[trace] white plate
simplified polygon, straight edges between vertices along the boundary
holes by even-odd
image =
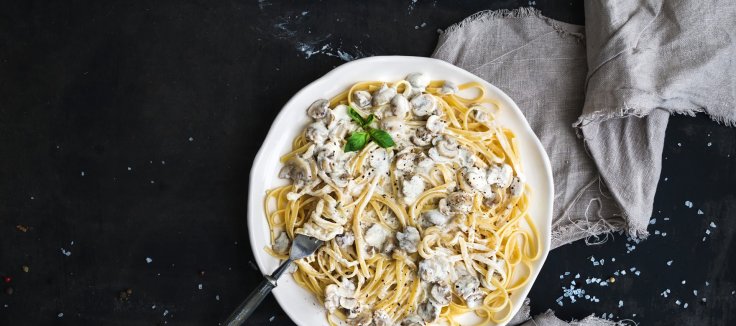
[[[341,65],[302,89],[289,100],[275,119],[267,136],[253,163],[250,175],[248,206],[248,227],[251,246],[257,263],[262,273],[269,274],[279,266],[279,261],[266,253],[263,249],[270,244],[269,231],[262,203],[267,190],[286,183],[276,177],[281,166],[278,158],[290,150],[291,142],[309,121],[305,111],[310,104],[320,98],[330,98],[340,93],[356,82],[372,80],[397,81],[414,72],[425,72],[434,80],[440,79],[453,81],[458,84],[475,81],[485,85],[489,96],[496,99],[501,107],[497,118],[501,125],[512,130],[518,138],[523,171],[532,190],[529,211],[540,231],[542,256],[533,264],[530,282],[511,296],[515,313],[521,305],[543,265],[549,251],[553,196],[552,174],[548,157],[542,146],[517,106],[505,93],[477,76],[441,60],[419,57],[393,56],[381,56],[361,59]],[[273,292],[280,305],[293,321],[300,325],[327,325],[324,309],[312,294],[298,286],[289,275],[284,275]]]

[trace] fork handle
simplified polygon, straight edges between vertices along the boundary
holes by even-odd
[[[270,276],[265,276],[265,278],[250,294],[227,319],[224,324],[228,326],[241,326],[256,309],[260,304],[276,286],[276,279]]]

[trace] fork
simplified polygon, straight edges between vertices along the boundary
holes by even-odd
[[[294,261],[311,255],[322,246],[324,242],[315,238],[300,234],[297,235],[291,246],[289,258],[285,261],[270,275],[265,275],[263,280],[238,307],[228,318],[223,325],[230,326],[238,326],[243,324],[245,320],[249,317],[267,296],[277,285],[277,281],[281,275],[285,272]]]

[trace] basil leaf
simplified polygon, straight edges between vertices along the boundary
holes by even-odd
[[[354,132],[348,137],[347,142],[344,147],[344,152],[349,152],[358,151],[365,147],[369,140],[369,134],[365,132]]]
[[[361,116],[352,106],[348,106],[348,114],[351,118],[351,119],[362,127],[363,126],[367,123],[365,121]]]
[[[368,126],[373,122],[375,118],[374,114],[370,114],[366,120],[364,125],[367,126]]]
[[[388,148],[394,146],[395,146],[395,144],[390,135],[385,131],[378,129],[370,128],[368,131],[371,137],[380,147],[384,148]]]

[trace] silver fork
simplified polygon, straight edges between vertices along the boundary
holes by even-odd
[[[322,246],[324,242],[318,239],[299,234],[298,233],[291,246],[289,258],[285,261],[270,275],[263,276],[265,279],[261,282],[227,319],[224,324],[228,326],[238,326],[243,324],[246,319],[250,316],[265,298],[277,285],[277,279],[283,274],[294,261],[312,255],[316,250]]]

